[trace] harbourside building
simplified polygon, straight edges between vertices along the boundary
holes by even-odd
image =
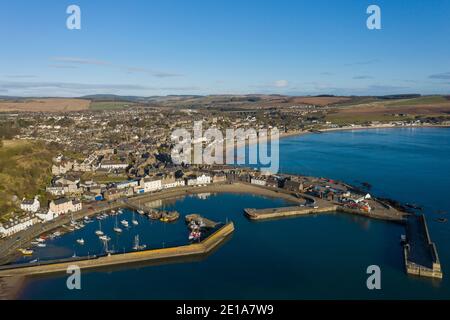
[[[143,183],[144,191],[145,192],[152,192],[157,191],[162,189],[162,182],[160,178],[152,177],[147,177],[141,180],[141,187]]]
[[[116,184],[116,188],[119,189],[133,188],[139,186],[139,181],[133,180],[129,180],[131,181],[127,181],[121,182]]]
[[[178,187],[185,186],[185,181],[182,179],[175,179],[175,177],[166,177],[168,178],[164,178],[161,182],[162,186],[162,189],[167,189],[174,188]]]
[[[33,213],[36,213],[40,208],[40,203],[37,196],[32,200],[30,200],[24,199],[21,203],[20,208],[25,211]]]
[[[200,174],[202,175],[190,175],[190,176],[186,178],[186,184],[189,186],[193,186],[202,185],[211,184],[211,176],[204,174]]]
[[[33,214],[31,215],[27,215],[21,218],[17,218],[12,220],[5,224],[0,224],[0,237],[7,237],[27,229],[32,226],[38,222],[37,216]]]
[[[58,216],[62,214],[66,214],[72,212],[76,212],[82,210],[82,204],[80,201],[76,200],[70,200],[66,198],[59,198],[61,199],[54,200],[50,202],[49,209],[50,212]]]
[[[255,177],[251,179],[251,184],[262,186],[266,186],[267,182],[265,178],[257,177]]]

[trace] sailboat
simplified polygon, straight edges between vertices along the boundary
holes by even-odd
[[[101,221],[99,221],[99,230],[95,231],[95,234],[98,236],[103,236],[104,234],[101,230]]]
[[[103,235],[99,237],[99,239],[105,242],[107,242],[111,240],[111,238],[105,235]]]
[[[136,226],[140,224],[139,223],[135,218],[135,214],[133,211],[133,215],[132,224]]]
[[[135,243],[133,247],[133,250],[137,251],[144,250],[146,247],[146,245],[140,245],[139,242],[139,235],[136,235],[135,238]]]
[[[114,229],[113,227],[114,232],[118,233],[122,233],[122,229],[118,227],[117,217],[116,215],[115,225]]]

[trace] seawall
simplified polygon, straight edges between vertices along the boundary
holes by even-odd
[[[25,276],[40,275],[66,272],[67,268],[72,265],[76,265],[81,269],[92,269],[110,266],[126,264],[147,261],[154,261],[174,258],[185,257],[208,254],[228,238],[234,231],[234,222],[230,222],[199,243],[176,247],[150,250],[121,254],[117,254],[93,259],[89,259],[44,265],[17,267],[12,267],[8,269],[4,269],[0,270],[0,277],[12,277]]]

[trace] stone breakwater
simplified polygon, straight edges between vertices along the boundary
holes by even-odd
[[[226,240],[234,231],[234,224],[229,222],[205,239],[199,243],[191,244],[183,246],[127,253],[123,254],[116,254],[97,258],[64,262],[58,263],[58,262],[46,265],[26,266],[0,270],[0,277],[13,277],[41,275],[56,273],[64,273],[70,265],[77,265],[81,270],[92,269],[96,269],[109,266],[121,265],[133,263],[164,260],[174,258],[178,258],[202,255],[206,255],[212,251]]]

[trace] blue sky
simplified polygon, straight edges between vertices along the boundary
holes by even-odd
[[[425,1],[421,0],[327,0],[304,1],[270,0],[131,0],[127,1],[83,0],[2,1],[0,13],[0,95],[43,96],[75,96],[98,93],[127,94],[144,96],[174,94],[224,94],[273,93],[299,95],[332,94],[378,95],[397,93],[450,93],[450,1],[444,0]],[[66,9],[71,3],[81,7],[81,30],[67,30],[66,25]],[[382,30],[368,30],[366,8],[372,4],[380,5],[382,15]]]

